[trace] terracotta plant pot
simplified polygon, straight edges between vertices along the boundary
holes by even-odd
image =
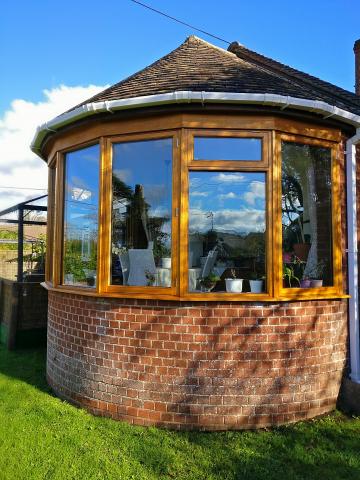
[[[293,245],[294,254],[301,260],[305,262],[307,261],[308,256],[311,246],[311,244],[307,243],[298,243]]]
[[[243,291],[242,290],[243,279],[227,279],[229,278],[225,279],[226,289],[227,292],[235,293],[239,293]]]
[[[323,286],[323,280],[321,279],[315,279],[311,280],[310,286],[313,288],[318,288]]]

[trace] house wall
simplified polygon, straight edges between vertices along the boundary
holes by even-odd
[[[94,413],[143,425],[156,425],[174,428],[195,428],[217,430],[261,427],[292,422],[324,413],[335,407],[347,355],[347,300],[324,300],[266,304],[169,302],[152,300],[101,299],[49,291],[48,358],[47,380],[58,395],[86,408]]]

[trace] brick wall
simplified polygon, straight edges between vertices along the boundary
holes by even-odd
[[[330,300],[267,304],[171,302],[142,300],[102,299],[51,292],[49,298],[48,351],[48,381],[58,395],[95,413],[144,425],[155,425],[176,428],[219,430],[260,427],[291,422],[324,413],[335,407],[347,354],[347,302],[343,300]]]

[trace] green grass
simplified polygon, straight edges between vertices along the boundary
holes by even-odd
[[[45,355],[43,350],[7,352],[0,346],[0,480],[37,479],[85,480],[96,479],[117,480],[168,479],[185,480],[281,479],[360,479],[360,418],[347,417],[339,412],[318,419],[268,431],[259,431],[216,433],[180,433],[151,428],[134,427],[127,424],[93,416],[54,397],[45,383]]]

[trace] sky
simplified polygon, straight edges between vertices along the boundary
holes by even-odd
[[[225,49],[226,44],[156,14],[128,0],[57,0],[2,0],[0,19],[0,56],[1,62],[0,93],[0,210],[47,191],[47,166],[29,148],[36,126],[52,118],[104,88],[143,68],[175,48],[189,35],[194,34]],[[360,0],[303,0],[299,2],[280,0],[224,0],[220,2],[213,0],[143,0],[149,5],[228,41],[238,41],[249,48],[349,90],[354,91],[354,63],[353,44],[360,36]]]

